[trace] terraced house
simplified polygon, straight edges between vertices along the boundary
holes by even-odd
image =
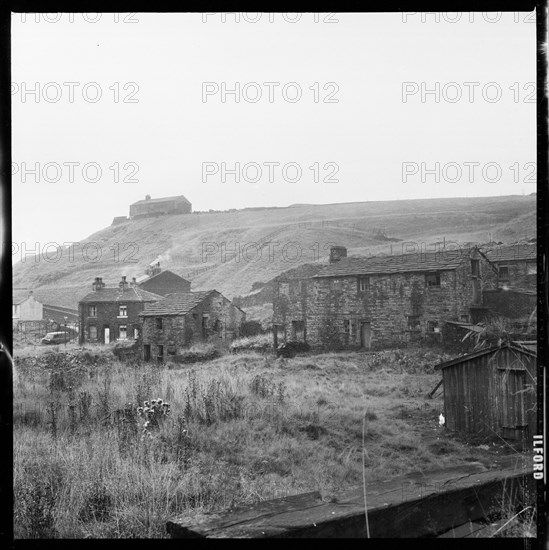
[[[174,359],[183,350],[196,343],[211,343],[221,348],[240,335],[240,328],[245,319],[244,312],[216,290],[188,292],[171,294],[158,302],[148,304],[139,315],[143,329],[141,343],[142,358],[146,361],[153,360],[160,362],[169,359]]]
[[[305,279],[278,280],[273,303],[273,320],[277,342],[292,340],[305,341],[313,348],[337,349],[382,348],[425,338],[439,339],[444,320],[474,322],[487,314],[483,300],[484,291],[496,285],[497,273],[484,254],[477,248],[377,257],[347,257],[346,247],[333,247],[330,256],[330,263],[312,277]]]
[[[140,336],[141,330],[140,320],[138,316],[147,304],[162,300],[162,296],[143,290],[137,285],[128,284],[124,275],[117,287],[106,287],[101,277],[96,277],[92,285],[93,291],[85,296],[79,301],[80,339],[80,344],[89,343],[107,344],[117,341],[135,340]]]

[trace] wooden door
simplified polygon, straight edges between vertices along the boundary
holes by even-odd
[[[371,322],[361,322],[360,329],[361,329],[360,333],[361,347],[368,349],[370,349],[371,345]]]

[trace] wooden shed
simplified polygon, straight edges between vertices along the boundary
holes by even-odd
[[[456,359],[439,364],[434,368],[442,370],[444,394],[444,413],[447,429],[485,436],[499,436],[507,439],[529,441],[537,431],[537,350],[535,342],[508,342],[499,346],[486,349],[465,355]]]

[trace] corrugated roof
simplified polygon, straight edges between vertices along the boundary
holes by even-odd
[[[159,203],[159,202],[175,200],[181,199],[185,201],[190,204],[191,204],[185,196],[182,195],[180,196],[165,197],[153,199],[144,199],[131,204],[131,206],[144,204],[147,203]]]
[[[214,290],[205,291],[185,292],[170,294],[165,298],[155,303],[148,304],[140,314],[140,316],[184,315],[186,314],[203,301],[212,293],[218,291]]]
[[[526,260],[537,260],[537,245],[528,243],[516,243],[518,244],[503,246],[499,246],[492,248],[483,250],[490,261],[495,262]]]
[[[442,252],[409,254],[394,256],[356,257],[347,257],[327,266],[317,274],[312,277],[314,278],[355,275],[384,274],[449,270],[454,270],[460,265],[464,258],[469,257],[470,249],[465,250],[455,250]]]
[[[134,302],[151,302],[161,300],[164,297],[144,290],[138,287],[130,286],[123,291],[118,287],[105,287],[100,290],[92,292],[83,297],[80,302]]]
[[[452,321],[444,321],[448,324],[450,324],[466,330],[474,332],[479,333],[483,332],[486,328],[480,325],[462,322]]]
[[[435,366],[434,369],[438,370],[459,364],[484,355],[494,353],[502,349],[508,348],[532,356],[537,357],[537,344],[533,349],[515,342],[510,343],[506,342],[500,346],[491,347],[461,356],[452,360],[441,363]]]

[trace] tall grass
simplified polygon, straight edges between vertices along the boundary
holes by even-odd
[[[230,355],[206,363],[180,368],[134,363],[122,364],[108,356],[108,360],[52,358],[47,369],[37,361],[16,361],[14,383],[14,529],[16,538],[165,537],[165,522],[178,514],[194,514],[313,490],[332,491],[348,486],[398,475],[413,470],[458,463],[471,458],[472,449],[456,443],[451,453],[442,454],[421,440],[417,428],[400,413],[403,401],[416,408],[424,405],[423,395],[438,377],[421,371],[415,363],[391,362],[391,355],[330,354],[283,360],[248,352],[244,355]],[[137,410],[158,397],[169,404],[170,414],[147,426]],[[439,403],[432,399],[426,404],[436,426]],[[364,458],[363,443],[369,448]],[[364,407],[367,423],[363,426]]]

